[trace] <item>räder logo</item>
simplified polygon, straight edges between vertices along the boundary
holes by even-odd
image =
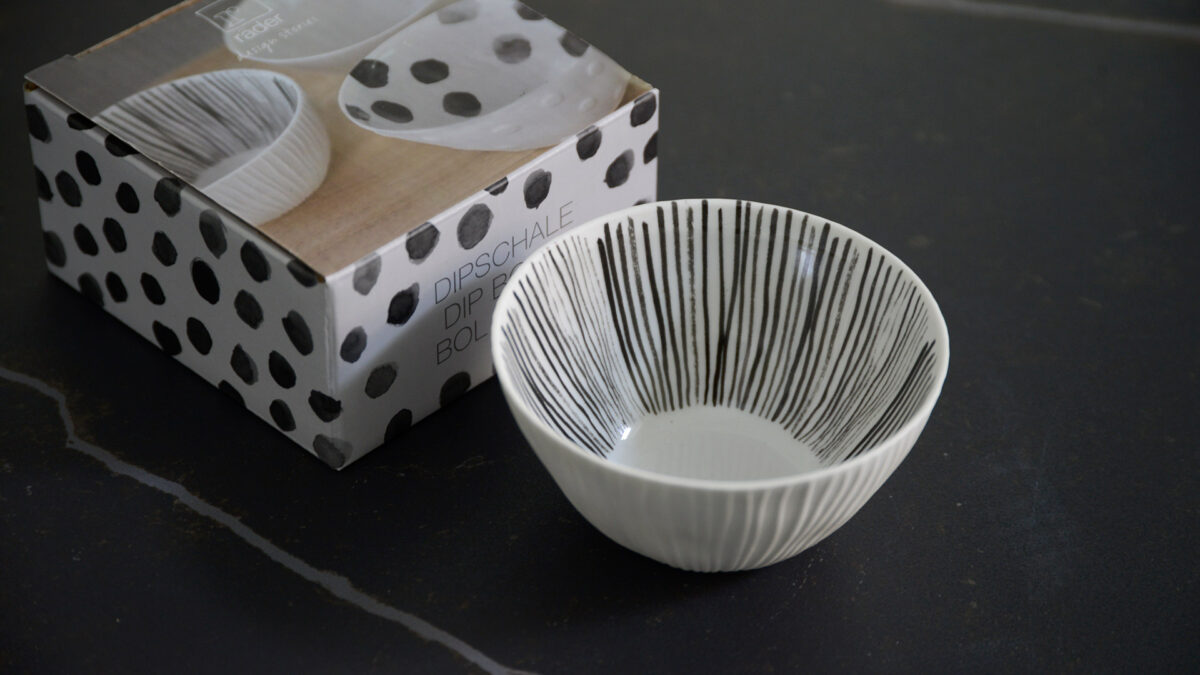
[[[196,14],[221,30],[227,32],[238,30],[244,26],[272,12],[272,8],[260,0],[218,0],[196,11]]]

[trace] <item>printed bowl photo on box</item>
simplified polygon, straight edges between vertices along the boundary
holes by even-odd
[[[291,78],[267,70],[233,69],[204,73],[164,83],[126,98],[101,112],[95,119],[127,142],[253,226],[281,216],[305,200],[324,181],[331,153],[328,135],[302,88]]]
[[[591,121],[617,107],[631,76],[604,53],[523,4],[509,0],[458,0],[397,32],[353,68],[338,94],[343,112],[358,125],[385,136],[461,149],[488,150],[520,150],[547,146],[590,125]]]
[[[347,70],[390,35],[411,22],[449,2],[449,0],[242,0],[238,2],[214,3],[202,10],[208,18],[223,29],[226,47],[240,58],[274,66]]]
[[[850,229],[799,211],[738,200],[689,200],[641,205],[583,224],[535,252],[511,279],[497,305],[492,334],[493,357],[501,386],[523,434],[570,502],[602,532],[623,546],[673,566],[696,571],[727,571],[762,567],[795,555],[834,532],[862,507],[906,456],[930,416],[948,369],[948,332],[938,306],[924,284],[895,256]]]

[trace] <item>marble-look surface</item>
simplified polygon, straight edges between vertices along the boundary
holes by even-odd
[[[1200,248],[1200,9],[1182,1],[1046,0],[1017,7],[909,0],[740,3],[546,0],[535,5],[662,89],[661,197],[730,196],[795,206],[855,227],[905,259],[935,292],[949,324],[954,354],[942,400],[912,454],[863,511],[829,539],[790,561],[752,573],[708,576],[678,572],[621,549],[594,530],[567,504],[518,434],[493,381],[343,472],[333,473],[45,272],[19,86],[25,70],[106,37],[170,3],[159,0],[6,4],[0,11],[0,128],[7,151],[0,156],[0,664],[12,671],[450,671],[513,667],[537,672],[843,670],[1184,670],[1200,662],[1200,593],[1197,588],[1200,368],[1197,254]],[[1099,11],[1129,20],[1099,22],[1081,15]]]

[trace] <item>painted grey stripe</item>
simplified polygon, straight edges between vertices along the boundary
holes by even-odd
[[[1144,19],[1136,19],[1037,7],[1007,2],[991,2],[980,0],[885,0],[891,4],[915,8],[937,10],[989,18],[1022,20],[1078,28],[1139,35],[1150,37],[1176,39],[1192,42],[1200,42],[1200,26]]]
[[[358,589],[346,578],[328,571],[320,570],[280,548],[230,514],[196,496],[180,484],[169,480],[123,461],[108,451],[78,437],[64,394],[42,381],[0,366],[0,378],[28,387],[53,400],[56,404],[67,435],[66,447],[76,450],[100,462],[112,473],[130,478],[144,485],[168,494],[193,511],[227,528],[236,536],[297,575],[321,587],[334,596],[372,614],[401,625],[423,639],[441,644],[471,663],[490,673],[513,673],[518,671],[504,667],[462,640],[418,617],[381,602]]]

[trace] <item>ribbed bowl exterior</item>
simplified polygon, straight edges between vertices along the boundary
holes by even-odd
[[[518,416],[518,423],[541,461],[574,507],[594,526],[617,543],[643,555],[683,570],[706,572],[746,570],[762,567],[790,558],[815,545],[847,522],[873,495],[907,455],[925,424],[917,426],[852,464],[814,478],[762,489],[707,489],[650,481],[591,462]]]
[[[273,144],[248,163],[208,187],[204,192],[211,198],[252,225],[262,224],[279,217],[304,201],[324,181],[329,163],[331,147],[327,132],[311,103],[304,96],[299,102],[295,120]]]

